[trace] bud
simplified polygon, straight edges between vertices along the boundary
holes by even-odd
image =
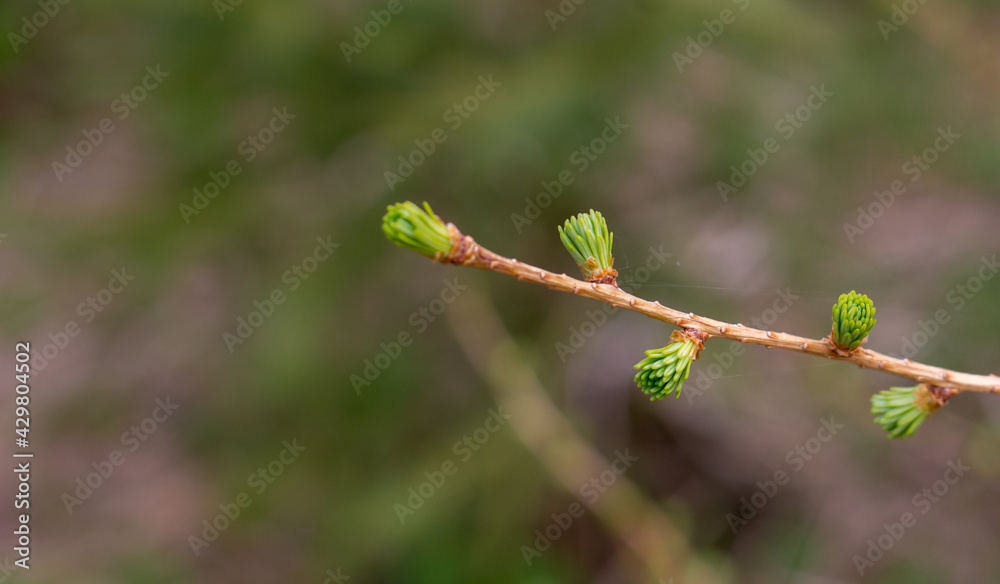
[[[876,323],[875,314],[876,310],[870,298],[865,295],[853,291],[849,294],[842,294],[832,310],[833,320],[833,325],[830,339],[838,353],[849,353],[854,351],[864,343],[869,333]]]
[[[446,225],[432,210],[428,203],[424,202],[424,210],[410,201],[387,206],[387,212],[383,218],[382,229],[388,239],[397,245],[439,260],[445,260],[461,238],[461,234],[450,224]]]
[[[929,415],[947,403],[952,396],[958,393],[957,390],[924,384],[912,387],[894,387],[871,396],[872,406],[871,413],[878,414],[875,421],[887,431],[891,438],[900,438],[912,435]]]
[[[613,258],[612,253],[613,233],[609,232],[605,219],[602,214],[591,209],[587,214],[582,213],[565,221],[564,225],[557,228],[564,245],[578,265],[588,282],[605,283],[617,286],[617,271],[613,269]]]
[[[679,399],[683,383],[689,376],[691,363],[698,358],[704,346],[705,334],[687,329],[682,332],[677,330],[671,335],[672,342],[663,348],[645,351],[647,357],[633,367],[639,370],[634,379],[638,387],[653,400],[665,398],[672,393]]]

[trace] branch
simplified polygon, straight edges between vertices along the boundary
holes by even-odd
[[[969,374],[915,362],[909,359],[899,359],[860,347],[874,323],[874,309],[867,298],[856,294],[844,295],[834,310],[834,328],[829,338],[813,339],[784,333],[754,329],[740,323],[732,324],[663,306],[659,301],[650,302],[621,290],[611,276],[610,235],[588,231],[578,232],[568,220],[562,239],[574,257],[588,258],[579,266],[591,281],[583,281],[502,256],[481,246],[470,236],[464,235],[451,223],[445,225],[425,204],[426,214],[411,202],[390,207],[382,227],[391,241],[432,257],[442,263],[481,268],[545,286],[551,289],[606,302],[682,328],[698,342],[717,337],[773,348],[783,349],[855,364],[859,367],[887,372],[921,383],[916,388],[899,388],[911,393],[915,406],[926,415],[946,403],[949,398],[960,392],[1000,393],[1000,377]],[[888,425],[884,419],[897,420],[911,411],[889,411],[890,417],[878,419],[892,434],[898,425]],[[444,245],[431,242],[420,234],[422,229],[433,229],[435,242],[445,241]],[[879,400],[873,400],[873,413],[887,413]],[[909,420],[902,429],[901,435],[911,434],[917,427],[905,428],[914,420]],[[897,393],[889,405],[897,409],[902,407]],[[576,250],[566,241],[575,235]],[[693,342],[675,338],[675,342]],[[867,305],[858,302],[860,297]]]

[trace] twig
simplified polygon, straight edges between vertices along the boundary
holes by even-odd
[[[883,371],[941,388],[951,388],[960,392],[1000,393],[1000,376],[969,374],[923,364],[907,359],[899,359],[863,348],[847,353],[836,351],[826,339],[812,339],[784,333],[754,329],[741,324],[731,324],[664,306],[658,301],[651,302],[628,293],[613,285],[582,281],[563,274],[557,274],[517,260],[499,255],[481,246],[470,236],[464,235],[449,255],[439,254],[434,258],[441,262],[480,268],[508,275],[521,280],[544,285],[551,289],[566,292],[609,303],[682,328],[702,332],[711,337],[724,338],[771,348],[780,348],[855,364],[859,367]]]

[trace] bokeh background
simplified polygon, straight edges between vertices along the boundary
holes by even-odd
[[[14,345],[32,342],[32,570],[12,570],[15,479],[0,480],[2,582],[670,582],[933,583],[998,581],[1000,399],[962,394],[905,441],[888,441],[869,413],[869,395],[904,379],[793,354],[711,340],[680,399],[651,403],[634,387],[632,365],[668,339],[671,328],[623,310],[600,318],[601,305],[485,272],[440,265],[387,243],[378,228],[387,203],[422,200],[492,250],[557,271],[574,271],[555,228],[573,213],[599,208],[610,220],[622,287],[677,308],[819,338],[829,330],[830,307],[840,293],[856,289],[875,299],[879,320],[868,346],[972,373],[999,372],[1000,281],[977,280],[1000,246],[997,7],[990,2],[566,1],[100,1],[8,0],[1,4],[0,169],[4,453],[14,452]],[[719,193],[724,182],[771,138],[778,147],[734,192]],[[908,511],[918,521],[880,550],[869,549]],[[949,127],[954,136],[917,175],[915,162]],[[767,502],[744,523],[732,520],[758,492]],[[898,179],[905,189],[886,209],[872,205]],[[562,175],[573,180],[554,198],[539,194]],[[622,475],[604,472],[624,452],[634,459]],[[940,482],[957,461],[969,468],[954,485]],[[607,144],[599,140],[610,119],[625,125]],[[421,161],[400,182],[385,174],[408,171],[398,157]],[[790,479],[776,491],[768,484],[780,470]],[[157,400],[177,406],[167,417]],[[943,309],[947,323],[928,324]]]

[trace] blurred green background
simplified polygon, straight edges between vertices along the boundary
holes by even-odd
[[[32,570],[0,570],[0,582],[688,582],[998,582],[1000,399],[962,394],[907,441],[888,441],[868,412],[870,394],[906,380],[804,356],[711,340],[680,399],[651,403],[634,387],[632,365],[667,340],[672,328],[624,311],[596,318],[600,305],[493,274],[440,265],[387,243],[378,227],[387,203],[429,200],[438,214],[498,253],[559,272],[576,270],[557,239],[556,224],[592,207],[608,216],[622,287],[675,308],[819,338],[829,331],[830,305],[853,288],[874,298],[880,319],[868,347],[977,374],[997,371],[1000,281],[974,281],[1000,246],[997,6],[989,2],[581,1],[215,1],[5,1],[0,8],[7,46],[0,53],[2,224],[4,427],[13,429],[14,343],[32,342]],[[637,459],[597,503],[556,479],[560,449],[541,459],[511,427],[486,422],[503,399],[465,356],[482,311],[497,312],[561,417],[539,409],[529,423],[541,431],[569,419],[583,443],[610,462],[627,449]],[[692,553],[630,547],[657,534],[621,535],[624,488]],[[14,481],[0,481],[5,566],[13,566]],[[524,552],[575,503],[584,509],[529,566]],[[869,548],[909,511],[918,521],[877,555]],[[798,454],[831,418],[844,427],[805,460]],[[767,501],[744,525],[732,520],[759,491]],[[939,481],[957,460],[972,468],[953,486]],[[898,179],[905,189],[880,209],[876,195]],[[420,488],[433,494],[411,513],[398,512]],[[772,497],[768,483],[779,470],[791,477]],[[440,487],[423,486],[449,462],[454,464]],[[659,558],[670,573],[636,571]],[[944,483],[934,502],[914,496]],[[943,309],[947,323],[927,324]]]

